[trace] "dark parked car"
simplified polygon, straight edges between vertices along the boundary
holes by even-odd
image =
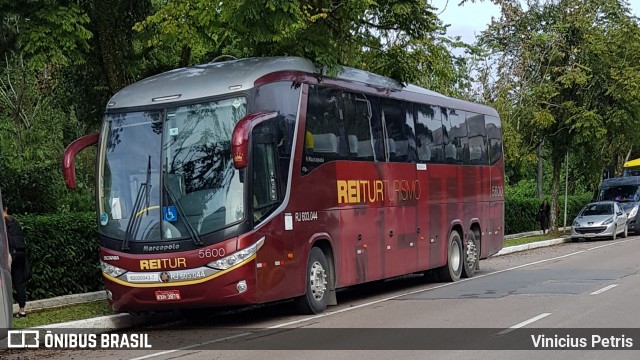
[[[628,230],[633,233],[640,234],[640,216],[638,216],[638,212],[640,205],[640,176],[626,176],[624,177],[611,178],[603,180],[601,188],[597,200],[602,201],[616,201],[627,214],[628,220]]]

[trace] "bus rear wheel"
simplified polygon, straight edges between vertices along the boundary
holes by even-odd
[[[463,248],[464,249],[463,254],[464,257],[463,262],[463,269],[462,276],[469,278],[474,276],[479,260],[479,249],[478,242],[473,231],[470,231],[467,236],[467,240]]]
[[[440,280],[448,282],[458,281],[462,275],[463,261],[463,249],[461,237],[457,230],[453,230],[450,235],[447,244],[447,263],[444,267],[438,268],[438,276]]]
[[[297,306],[300,312],[304,314],[316,314],[322,312],[327,308],[329,293],[327,286],[327,282],[329,278],[329,270],[328,263],[322,250],[314,246],[310,252],[308,262],[306,269],[306,276],[305,294],[297,299]]]

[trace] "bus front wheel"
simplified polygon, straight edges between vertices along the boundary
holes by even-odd
[[[450,235],[447,244],[447,264],[444,266],[438,269],[438,276],[440,280],[448,282],[458,281],[461,277],[463,265],[463,249],[461,237],[457,230],[453,230]]]
[[[315,314],[323,312],[326,308],[328,303],[329,292],[327,287],[327,283],[329,278],[329,269],[327,260],[322,250],[314,246],[310,252],[305,276],[306,280],[305,290],[305,294],[297,300],[298,309],[305,314]]]

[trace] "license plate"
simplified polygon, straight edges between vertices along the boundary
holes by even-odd
[[[180,290],[164,290],[162,291],[155,291],[156,300],[159,301],[177,301],[181,300]]]

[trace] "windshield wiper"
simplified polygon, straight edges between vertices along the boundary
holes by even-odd
[[[171,188],[167,185],[166,176],[166,172],[164,172],[163,181],[163,186],[169,196],[172,203],[175,204],[178,213],[182,218],[187,230],[192,238],[195,245],[204,245],[204,244],[191,224],[185,215],[184,216],[185,212]]]
[[[145,209],[148,215],[150,199],[151,177],[151,157],[149,154],[146,178],[146,182],[140,184],[132,210],[129,216],[129,221],[125,233],[125,237],[122,244],[121,250],[125,251],[130,249],[128,245],[133,234],[138,232],[139,226],[140,228],[141,219],[138,215],[142,203],[145,202]]]

